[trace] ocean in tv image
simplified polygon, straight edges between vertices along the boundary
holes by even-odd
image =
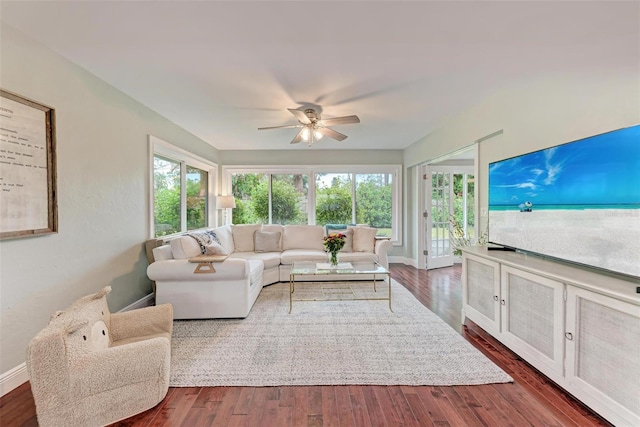
[[[640,277],[640,125],[637,125],[489,164],[489,242],[630,275]]]

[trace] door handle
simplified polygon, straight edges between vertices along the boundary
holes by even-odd
[[[571,341],[573,340],[573,334],[570,332],[566,332],[565,335],[566,338]]]

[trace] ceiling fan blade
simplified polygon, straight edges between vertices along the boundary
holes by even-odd
[[[323,127],[319,128],[318,127],[318,131],[322,133],[322,134],[338,141],[342,141],[347,138],[347,136],[341,133],[329,128]]]
[[[302,135],[304,128],[299,131],[290,143],[290,144],[294,144],[299,143],[303,140]]]
[[[352,115],[350,116],[338,117],[334,118],[322,119],[321,122],[324,125],[329,126],[347,124],[356,123],[360,123],[360,119],[356,115]]]
[[[289,112],[295,116],[297,120],[303,124],[307,124],[311,123],[311,121],[304,112],[299,110],[293,109],[288,109]]]
[[[302,125],[296,124],[298,125],[285,125],[281,126],[263,127],[257,129],[259,130],[268,130],[272,129],[291,128],[297,128],[301,126]]]

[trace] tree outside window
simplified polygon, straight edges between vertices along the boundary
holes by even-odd
[[[181,217],[180,200],[181,179],[180,168],[180,163],[169,159],[158,156],[154,156],[154,217],[155,237],[158,237],[180,232]]]

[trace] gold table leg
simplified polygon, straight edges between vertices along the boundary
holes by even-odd
[[[388,285],[389,292],[388,296],[389,300],[389,308],[392,313],[393,311],[391,304],[391,281],[390,274],[388,274]]]

